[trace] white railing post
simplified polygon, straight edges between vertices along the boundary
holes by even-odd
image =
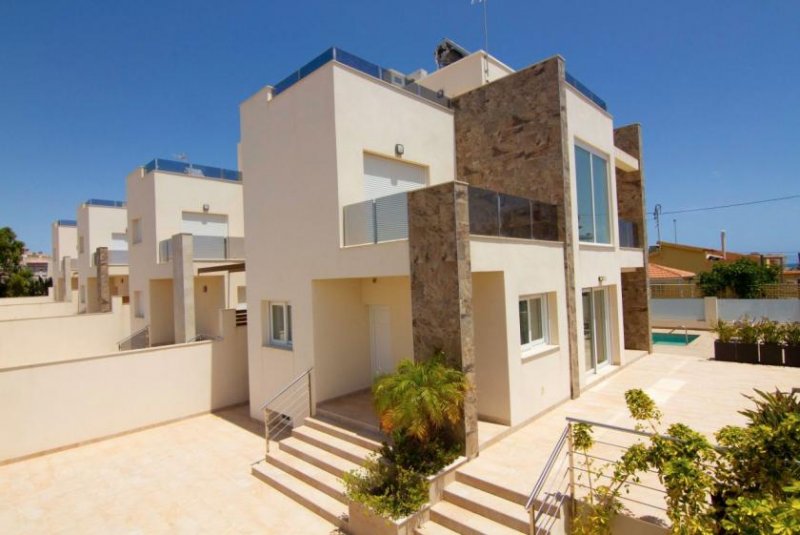
[[[266,406],[264,409],[265,437],[266,439],[266,449],[265,456],[269,454],[269,444],[270,440],[269,423],[269,418],[268,416],[269,410]]]

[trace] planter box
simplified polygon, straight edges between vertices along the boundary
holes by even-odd
[[[732,362],[736,361],[737,345],[735,342],[722,342],[718,340],[715,340],[714,345],[715,360],[726,361]]]
[[[743,363],[758,364],[759,360],[758,356],[759,344],[755,343],[737,343],[736,354],[736,361]]]
[[[769,344],[762,344],[760,347],[760,363],[766,365],[783,366],[783,347],[779,344],[771,343]]]
[[[788,346],[784,348],[785,364],[787,366],[796,367],[800,367],[800,346]]]
[[[441,500],[445,486],[455,480],[456,469],[469,460],[464,457],[460,457],[436,474],[427,478],[429,483],[429,502],[423,506],[417,513],[400,519],[394,520],[379,516],[365,506],[357,502],[349,501],[349,516],[347,530],[351,535],[414,535],[416,529],[429,519],[431,506]]]

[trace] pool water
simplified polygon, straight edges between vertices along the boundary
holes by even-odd
[[[699,335],[693,334],[688,335],[681,333],[652,333],[652,340],[654,344],[666,345],[685,346],[689,344],[699,337]]]

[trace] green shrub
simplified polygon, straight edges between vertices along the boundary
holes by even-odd
[[[342,477],[347,497],[366,506],[378,515],[394,519],[398,519],[414,513],[420,509],[429,499],[429,485],[427,479],[421,474],[385,460],[373,455],[367,460],[362,468],[347,473]]]
[[[741,343],[754,344],[758,343],[759,337],[759,331],[755,323],[748,318],[748,316],[745,316],[735,322],[736,336]]]
[[[762,343],[767,344],[779,344],[782,340],[782,330],[781,325],[777,322],[763,317],[756,325],[759,337]]]
[[[736,327],[732,324],[723,320],[719,320],[717,324],[713,327],[714,332],[717,333],[719,341],[725,343],[731,342],[733,338],[736,334]]]
[[[791,323],[787,323],[782,325],[781,332],[782,339],[785,344],[789,346],[800,346],[800,322],[793,322]]]
[[[427,441],[420,441],[415,438],[399,433],[393,433],[391,445],[385,443],[380,452],[386,460],[407,469],[412,470],[427,476],[435,474],[454,461],[462,452],[462,444],[457,438],[448,434],[435,437]]]

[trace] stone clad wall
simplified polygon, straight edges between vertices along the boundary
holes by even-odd
[[[444,352],[450,364],[463,370],[475,385],[471,266],[470,262],[468,196],[466,183],[452,182],[408,193],[409,249],[414,360],[425,360],[439,350]],[[476,455],[478,450],[477,423],[477,400],[473,389],[465,401],[464,427],[467,456]]]
[[[616,172],[618,212],[621,219],[626,219],[636,222],[639,228],[639,239],[644,251],[647,246],[646,210],[644,192],[644,174],[641,137],[641,126],[637,123],[614,129],[614,145],[638,159],[639,163],[639,171],[625,172],[617,168]],[[652,351],[651,326],[649,304],[649,282],[647,272],[648,255],[643,252],[644,260],[644,267],[622,274],[622,296],[625,348]]]
[[[468,184],[556,205],[558,212],[558,239],[564,242],[568,337],[572,397],[580,394],[575,275],[575,246],[573,242],[570,168],[569,159],[570,144],[567,135],[566,95],[564,59],[556,56],[469,92],[453,100],[456,138],[456,176]]]
[[[107,247],[101,247],[96,249],[96,262],[97,274],[96,281],[98,286],[97,289],[97,310],[102,313],[111,312],[111,295],[109,277],[109,256]]]

